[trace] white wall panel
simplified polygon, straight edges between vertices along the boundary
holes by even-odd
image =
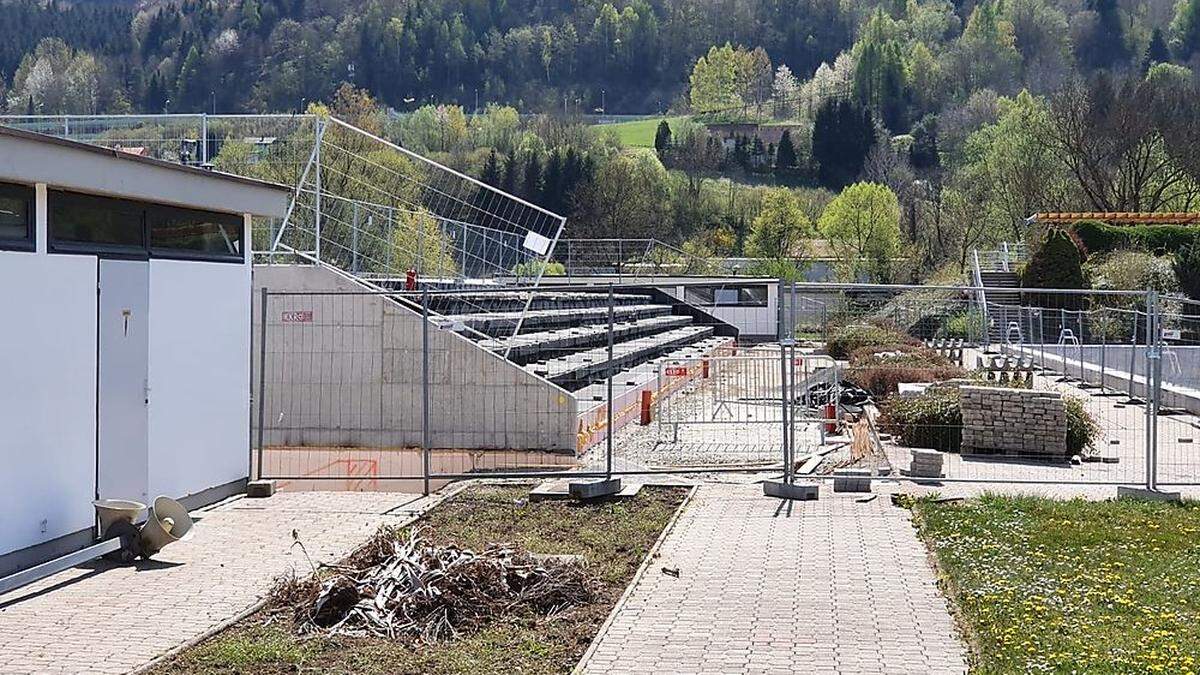
[[[47,256],[28,253],[0,252],[0,471],[0,554],[11,552],[92,526],[95,484],[96,382],[96,307],[97,259],[92,256]]]
[[[163,494],[178,498],[248,476],[249,420],[250,266],[241,264],[152,260],[150,272],[149,431],[151,495]]]

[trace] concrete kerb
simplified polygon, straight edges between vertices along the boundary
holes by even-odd
[[[572,675],[582,675],[585,665],[594,654],[602,639],[616,619],[632,595],[634,590],[658,555],[668,535],[673,531],[681,516],[690,504],[699,486],[694,484],[688,492],[654,543],[648,551],[646,556],[616,603],[593,637],[587,649],[581,657],[572,671]]]
[[[239,613],[196,636],[172,648],[130,671],[130,675],[145,673],[169,659],[215,636],[261,610],[269,600],[269,594],[264,596]],[[476,483],[476,481],[462,481],[449,484],[437,492],[417,500],[408,516],[399,523],[396,527],[407,527],[433,508]],[[209,506],[204,510],[210,510],[216,506],[245,498],[243,494]],[[348,553],[347,557],[361,549],[365,542]]]

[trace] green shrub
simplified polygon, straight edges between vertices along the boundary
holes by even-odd
[[[1115,226],[1092,220],[1076,222],[1072,228],[1088,255],[1112,251],[1124,248],[1135,248],[1157,254],[1165,254],[1174,253],[1200,241],[1200,230],[1194,226],[1176,225],[1141,225]]]
[[[1188,297],[1194,300],[1200,300],[1200,239],[1176,251],[1173,260],[1173,268],[1180,290]],[[1185,303],[1185,313],[1191,315],[1200,314],[1200,305]]]
[[[1157,257],[1145,251],[1127,249],[1109,252],[1089,260],[1085,267],[1093,288],[1101,290],[1140,290],[1153,289],[1163,293],[1176,293],[1179,286],[1171,258],[1166,256]]]
[[[935,449],[946,452],[957,452],[961,451],[962,427],[961,403],[958,390],[954,386],[930,389],[918,397],[893,397],[885,401],[881,407],[880,428],[894,435],[903,446]],[[1082,401],[1075,397],[1064,397],[1066,417],[1066,439],[1067,455],[1083,454],[1093,447],[1100,433],[1100,427],[1086,410]],[[994,383],[980,383],[995,386],[1007,386]]]
[[[881,407],[880,427],[885,431],[894,435],[903,446],[934,449],[946,452],[960,452],[962,436],[962,419],[958,388],[946,387],[931,389],[917,397],[890,397]]]
[[[1066,417],[1066,442],[1068,455],[1083,454],[1094,447],[1094,443],[1100,432],[1099,426],[1085,408],[1082,400],[1076,397],[1064,397]]]
[[[984,326],[983,313],[976,310],[969,310],[954,315],[948,318],[939,330],[936,336],[942,338],[970,340],[983,334]]]
[[[556,261],[547,262],[539,260],[532,260],[530,261],[522,262],[515,265],[512,270],[513,276],[531,278],[536,277],[541,270],[544,276],[564,276],[566,273],[565,265]]]
[[[1028,288],[1085,288],[1085,281],[1082,266],[1084,256],[1068,231],[1061,228],[1051,228],[1046,231],[1040,244],[1031,256],[1022,273],[1022,286]]]
[[[850,366],[846,373],[846,379],[877,397],[886,397],[896,393],[900,382],[912,382],[923,383],[936,382],[964,376],[965,371],[945,357],[932,350],[920,346],[900,345],[891,348],[865,347],[854,351],[849,358]]]
[[[896,329],[873,324],[860,324],[846,325],[838,329],[829,340],[827,347],[828,354],[837,359],[846,359],[855,351],[865,347],[883,348],[901,345],[919,345],[919,342],[910,336]]]

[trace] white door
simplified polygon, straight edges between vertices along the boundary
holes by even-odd
[[[149,263],[145,261],[111,260],[101,259],[99,263],[99,339],[97,491],[100,498],[130,499],[147,503],[149,478],[148,443],[148,351]]]

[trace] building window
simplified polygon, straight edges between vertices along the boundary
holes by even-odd
[[[150,206],[148,210],[151,253],[156,256],[222,260],[242,260],[242,244],[243,220],[238,216],[170,207]]]
[[[145,253],[146,245],[144,205],[134,202],[52,190],[49,194],[49,227],[51,248],[56,251],[89,252]]]
[[[763,307],[767,305],[767,285],[740,285],[738,286],[687,286],[685,290],[685,302],[701,307]]]
[[[242,252],[244,222],[241,216],[202,211],[60,191],[50,191],[49,196],[49,217],[50,247],[53,252],[112,254],[120,256],[150,257],[240,262],[244,260]]]
[[[35,250],[33,218],[34,191],[30,187],[5,183],[0,183],[0,249],[19,250]]]

